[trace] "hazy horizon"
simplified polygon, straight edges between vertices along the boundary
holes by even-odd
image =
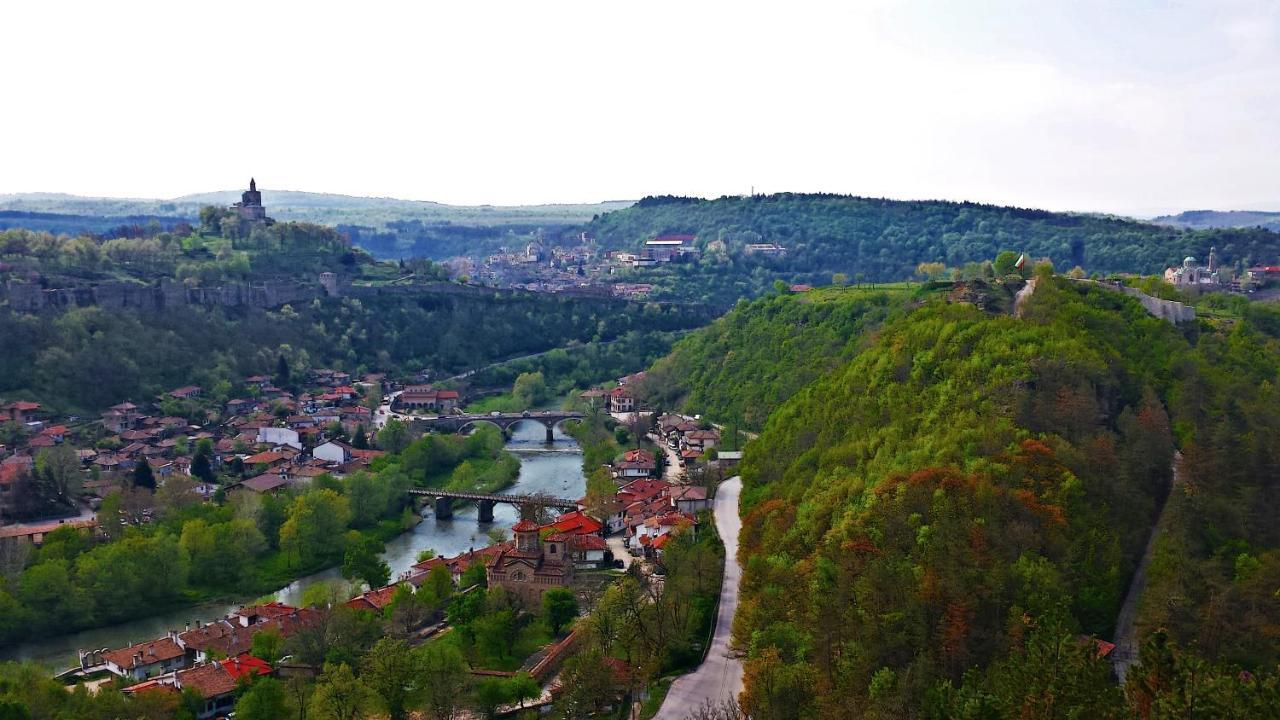
[[[7,91],[15,111],[6,117],[6,163],[0,171],[0,193],[51,192],[93,197],[165,199],[242,187],[251,174],[270,188],[461,205],[585,204],[663,194],[709,197],[780,192],[824,192],[899,199],[938,199],[1145,217],[1194,209],[1280,210],[1280,132],[1280,3],[1233,0],[1208,7],[1165,2],[905,3],[876,1],[856,5],[650,4],[641,9],[583,3],[444,7],[401,4],[356,13],[341,5],[228,3],[178,6],[153,2],[26,4],[0,10],[8,25],[25,29],[0,48],[0,61],[18,68]]]

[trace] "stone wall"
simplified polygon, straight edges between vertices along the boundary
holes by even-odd
[[[1149,295],[1135,288],[1121,284],[1083,279],[1073,281],[1083,283],[1090,283],[1096,286],[1115,291],[1122,292],[1137,299],[1148,313],[1155,317],[1177,324],[1184,322],[1194,321],[1196,317],[1195,308],[1182,302],[1161,299]]]
[[[32,283],[10,282],[4,287],[3,297],[15,311],[35,312],[93,306],[117,309],[135,309],[153,311],[182,306],[208,306],[273,308],[289,303],[307,302],[325,295],[319,284],[310,285],[296,282],[233,283],[211,288],[190,287],[166,279],[155,285],[108,282],[80,288],[44,288]]]
[[[1161,299],[1146,294],[1132,287],[1125,286],[1120,288],[1123,292],[1138,299],[1145,309],[1152,315],[1176,324],[1195,320],[1196,316],[1195,308],[1181,302]]]

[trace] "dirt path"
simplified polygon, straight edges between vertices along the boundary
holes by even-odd
[[[1015,317],[1022,317],[1022,305],[1026,299],[1032,296],[1035,290],[1037,278],[1033,276],[1015,296],[1013,306],[1013,313]]]
[[[1142,557],[1132,579],[1127,595],[1117,616],[1115,638],[1116,647],[1111,654],[1112,664],[1118,680],[1123,685],[1129,669],[1138,663],[1139,657],[1136,634],[1136,615],[1138,603],[1145,588],[1147,571],[1158,538],[1167,525],[1167,515],[1169,508],[1169,498],[1166,498],[1147,543]],[[1181,453],[1176,453],[1172,468],[1172,480],[1170,496],[1182,486],[1183,480],[1181,473]]]

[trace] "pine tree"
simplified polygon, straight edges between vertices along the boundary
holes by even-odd
[[[148,462],[141,460],[137,464],[132,475],[132,480],[134,487],[154,490],[156,487],[156,482],[151,468]]]

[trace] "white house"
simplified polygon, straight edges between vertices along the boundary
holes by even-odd
[[[335,441],[330,441],[317,446],[312,452],[313,457],[330,463],[341,464],[347,463],[352,459],[353,455],[350,447],[342,443]]]
[[[300,450],[303,448],[299,433],[293,429],[281,427],[260,427],[255,442],[268,444],[274,447],[287,446]]]

